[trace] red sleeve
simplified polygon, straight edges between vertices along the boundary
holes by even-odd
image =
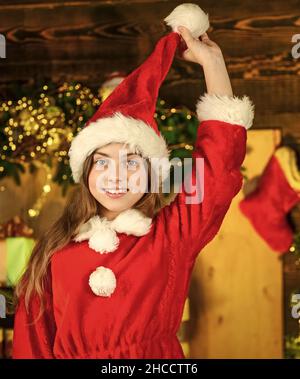
[[[54,358],[53,351],[53,347],[56,330],[56,326],[54,318],[52,300],[51,280],[47,279],[47,285],[45,285],[44,298],[44,310],[40,317],[34,322],[39,314],[40,308],[40,301],[37,295],[32,295],[29,304],[28,313],[26,310],[23,296],[21,297],[16,308],[14,325],[13,344],[13,352],[12,354],[14,359],[35,359],[39,358],[50,359]]]
[[[159,216],[162,220],[167,237],[173,245],[179,248],[184,252],[184,256],[193,261],[206,244],[212,240],[219,230],[232,201],[241,188],[243,181],[241,168],[246,152],[247,128],[251,126],[253,115],[253,107],[247,98],[242,99],[205,95],[197,106],[197,113],[200,120],[195,146],[192,155],[192,170],[185,178],[184,182],[190,185],[182,185],[181,189],[172,203],[162,209]],[[197,185],[197,190],[201,195],[196,202],[197,196],[191,197],[191,189],[187,188]],[[208,105],[214,107],[211,112],[207,110]],[[236,116],[239,122],[233,122]],[[201,158],[198,162],[196,165],[196,158]],[[222,108],[225,99],[226,107]],[[191,198],[195,203],[189,203]],[[207,101],[212,102],[207,105]],[[218,115],[219,120],[215,119]]]

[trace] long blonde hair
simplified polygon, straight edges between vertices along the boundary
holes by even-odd
[[[30,299],[33,293],[37,294],[41,302],[41,308],[43,308],[43,293],[45,289],[45,281],[47,272],[51,258],[55,251],[60,250],[70,242],[75,235],[81,225],[97,214],[101,216],[101,205],[92,195],[89,189],[88,180],[89,174],[93,164],[93,153],[85,161],[83,167],[83,173],[79,185],[74,187],[67,200],[63,213],[37,241],[33,250],[26,269],[16,286],[15,291],[15,306],[20,298],[23,294],[27,311]],[[139,210],[147,216],[152,218],[159,211],[163,205],[164,197],[161,191],[161,185],[159,185],[159,192],[154,192],[148,191],[143,196],[133,207]],[[148,161],[148,174],[149,184],[151,187],[151,163]]]

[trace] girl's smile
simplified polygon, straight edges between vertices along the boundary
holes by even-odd
[[[125,196],[128,191],[128,189],[103,189],[106,195],[113,199],[116,199]]]

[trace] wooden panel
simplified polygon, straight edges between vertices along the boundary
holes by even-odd
[[[213,241],[207,245],[197,258],[190,289],[191,314],[193,335],[191,341],[191,358],[281,358],[283,354],[283,299],[282,261],[277,253],[273,252],[254,230],[248,221],[238,209],[238,203],[243,197],[243,189],[234,199],[219,232]],[[276,130],[248,131],[248,152],[244,164],[249,178],[259,175],[265,166],[274,148],[280,140],[280,132]]]
[[[7,60],[0,62],[5,69],[7,79],[26,79],[26,67],[38,74],[48,74],[55,77],[62,74],[83,78],[83,73],[94,75],[97,71],[99,83],[102,73],[116,68],[130,70],[150,53],[156,41],[167,29],[162,20],[181,1],[153,1],[65,1],[14,1],[0,3],[0,32],[6,35],[8,44]],[[291,36],[299,31],[299,1],[291,0],[284,2],[277,0],[268,3],[268,7],[263,3],[254,3],[249,0],[243,2],[228,0],[225,7],[223,2],[205,0],[197,3],[210,15],[211,24],[210,37],[221,45],[233,77],[248,78],[278,75],[299,75],[299,62],[291,59],[290,51],[292,46]]]

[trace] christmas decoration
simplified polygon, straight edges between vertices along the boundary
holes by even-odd
[[[42,87],[42,91],[32,98],[25,97],[15,100],[3,101],[0,107],[0,121],[1,125],[0,132],[0,178],[11,177],[15,180],[16,184],[20,184],[20,175],[25,172],[24,163],[30,163],[30,173],[36,172],[36,162],[44,163],[51,167],[55,162],[57,169],[52,181],[61,184],[64,194],[68,185],[72,183],[69,173],[68,160],[66,156],[69,145],[73,137],[80,129],[84,123],[93,113],[96,106],[100,104],[100,100],[93,94],[89,88],[83,86],[79,83],[58,85],[51,83]]]
[[[53,178],[51,173],[51,169],[47,164],[36,161],[38,162],[35,163],[37,167],[40,167],[44,169],[46,176],[46,180],[43,186],[41,194],[32,207],[28,210],[28,214],[31,218],[39,216],[41,210],[46,200],[47,196],[50,192],[52,187],[52,180]]]
[[[29,238],[32,237],[33,233],[33,229],[29,228],[25,223],[23,219],[19,216],[16,216],[4,223],[5,224],[0,225],[0,240],[3,239],[10,237],[25,237]]]
[[[14,286],[23,272],[33,249],[35,242],[33,238],[32,239],[33,230],[29,228],[19,216],[17,216],[0,226],[0,286]]]
[[[297,167],[295,151],[288,147],[284,146],[276,149],[259,180],[257,188],[239,203],[240,210],[249,220],[257,232],[269,245],[274,250],[280,253],[288,252],[293,242],[293,231],[287,219],[288,214],[294,206],[300,202],[300,173]]]

